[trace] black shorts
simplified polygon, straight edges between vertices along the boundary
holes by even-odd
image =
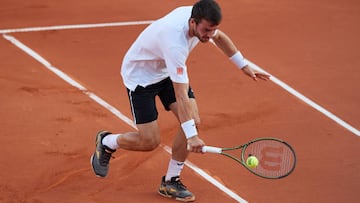
[[[172,82],[169,77],[159,82],[145,87],[137,86],[134,91],[127,89],[128,94],[132,113],[134,120],[136,124],[141,124],[151,122],[158,119],[158,112],[156,106],[155,97],[158,95],[165,109],[168,111],[170,110],[169,105],[177,101],[176,100],[174,89]],[[190,86],[188,93],[189,98],[195,98],[194,94]]]

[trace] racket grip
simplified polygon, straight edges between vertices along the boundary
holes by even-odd
[[[208,152],[211,153],[215,153],[220,154],[222,152],[222,148],[210,146],[203,146],[202,151],[204,153]]]

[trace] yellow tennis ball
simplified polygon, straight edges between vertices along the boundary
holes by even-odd
[[[254,156],[249,156],[246,161],[246,165],[250,168],[255,168],[257,167],[259,163],[258,159]]]

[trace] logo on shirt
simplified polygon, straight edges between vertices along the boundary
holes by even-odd
[[[184,71],[184,68],[180,67],[179,66],[176,70],[176,71],[178,75],[183,75]]]

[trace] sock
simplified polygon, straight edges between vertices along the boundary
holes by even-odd
[[[112,134],[105,136],[102,140],[102,144],[105,145],[110,148],[114,150],[117,150],[115,149],[119,148],[117,141],[117,139],[120,134]]]
[[[171,180],[171,178],[176,176],[180,176],[180,174],[183,168],[184,164],[184,162],[181,162],[171,159],[169,163],[168,169],[167,173],[165,177],[165,181],[167,181]]]

